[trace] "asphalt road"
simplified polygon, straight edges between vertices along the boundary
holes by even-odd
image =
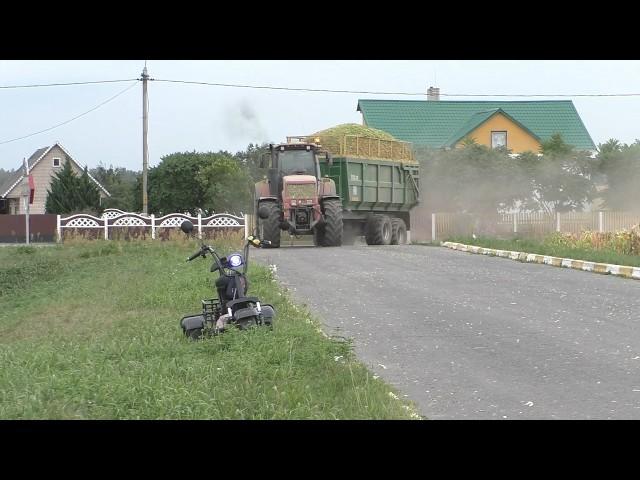
[[[276,264],[278,278],[297,302],[308,305],[325,325],[325,332],[353,338],[358,358],[417,405],[422,415],[432,419],[640,419],[640,281],[453,251],[445,248],[412,245],[375,247],[363,245],[335,248],[285,247],[278,249],[252,250],[252,257],[261,263]]]

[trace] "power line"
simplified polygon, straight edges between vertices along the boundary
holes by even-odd
[[[398,92],[355,90],[322,89],[308,88],[286,87],[262,85],[236,84],[168,79],[148,79],[161,82],[236,88],[263,89],[270,90],[330,93],[385,95],[412,96],[425,96],[427,92]],[[528,98],[553,97],[571,98],[572,97],[629,97],[640,96],[640,93],[601,93],[579,94],[509,94],[499,93],[495,94],[453,93],[442,93],[438,94],[442,97],[505,97]],[[0,86],[0,89],[10,89],[44,87],[85,85],[94,84],[116,83],[140,80],[139,78],[136,79],[125,79],[92,81],[59,83]]]
[[[36,132],[23,136],[8,140],[0,142],[0,145],[2,145],[33,136],[46,132],[67,124],[97,109],[110,102],[132,88],[137,84],[137,78],[133,83],[123,90],[96,106],[91,109],[72,118],[66,121],[43,130]]]
[[[172,83],[225,87],[259,89],[309,92],[330,93],[365,94],[378,95],[419,96],[425,97],[427,92],[393,92],[371,91],[348,90],[320,89],[270,86],[262,85],[235,84],[194,81],[167,79],[154,79],[154,81]],[[440,93],[440,97],[623,97],[640,96],[640,93],[580,94],[476,94]]]
[[[43,87],[62,86],[81,85],[96,84],[115,83],[132,81],[138,79],[120,79],[118,80],[106,80],[94,81],[76,82],[60,83],[40,84],[20,85],[16,85],[0,86],[0,89],[7,89],[28,88]]]
[[[366,94],[389,95],[409,95],[413,96],[418,95],[425,96],[425,93],[390,92],[362,91],[342,90],[320,89],[286,87],[269,86],[218,83],[194,81],[163,79],[156,79],[154,81],[173,83],[191,84],[224,87],[263,89],[274,90],[297,91],[332,93],[347,93]]]
[[[446,94],[440,93],[440,96],[461,97],[625,97],[640,96],[640,93],[624,93],[602,94]]]

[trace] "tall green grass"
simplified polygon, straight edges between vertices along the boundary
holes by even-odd
[[[181,316],[199,311],[200,299],[214,297],[209,261],[197,260],[187,264],[184,259],[198,247],[193,242],[118,242],[92,241],[26,250],[10,246],[0,250],[0,419],[398,419],[415,417],[411,406],[396,399],[394,391],[355,359],[351,343],[324,337],[309,312],[294,305],[265,268],[252,263],[250,270],[250,293],[274,305],[278,312],[274,329],[231,330],[220,336],[196,342],[187,341],[178,326]]]
[[[621,254],[614,251],[603,249],[577,248],[557,244],[552,241],[539,241],[528,239],[520,239],[504,240],[480,237],[476,238],[468,237],[450,237],[448,241],[496,249],[515,251],[544,255],[603,263],[640,267],[640,256],[636,255]]]

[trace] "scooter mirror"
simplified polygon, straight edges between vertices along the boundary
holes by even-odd
[[[258,214],[259,218],[264,219],[265,219],[269,218],[270,212],[269,208],[264,205],[262,205],[258,210]]]
[[[189,234],[193,231],[194,227],[194,226],[191,221],[187,220],[186,220],[182,222],[180,227],[181,229],[185,234]]]

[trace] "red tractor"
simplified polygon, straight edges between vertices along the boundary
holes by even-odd
[[[289,143],[270,146],[270,151],[263,155],[260,167],[269,169],[265,179],[255,184],[255,210],[260,238],[271,242],[271,248],[279,248],[281,231],[287,231],[294,235],[313,235],[315,246],[342,246],[343,223],[342,218],[342,206],[340,198],[336,193],[336,185],[332,179],[321,177],[319,159],[324,157],[327,163],[332,164],[331,154],[313,143]]]

